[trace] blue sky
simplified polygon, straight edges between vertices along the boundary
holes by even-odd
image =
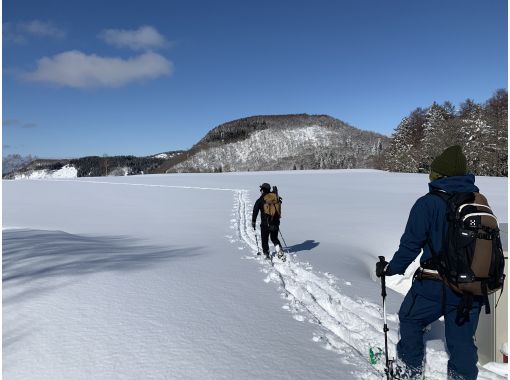
[[[121,154],[145,155],[191,147],[212,128],[224,122],[251,115],[299,113],[328,114],[359,128],[390,135],[401,119],[416,107],[449,100],[457,105],[468,97],[482,103],[498,88],[507,88],[507,0],[476,1],[466,0],[411,1],[407,0],[290,1],[131,1],[3,0],[3,155],[15,153],[36,155],[40,157],[76,157],[88,155]]]

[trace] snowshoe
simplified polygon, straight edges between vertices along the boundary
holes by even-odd
[[[276,254],[278,258],[279,259],[284,262],[286,261],[285,253],[284,252],[280,245],[276,245]]]

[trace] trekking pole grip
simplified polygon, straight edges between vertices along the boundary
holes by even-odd
[[[387,294],[386,291],[385,279],[385,275],[384,272],[381,276],[381,287],[382,291],[381,296],[382,294],[383,300],[385,298]],[[379,261],[382,262],[386,262],[385,257],[383,256],[379,256]]]

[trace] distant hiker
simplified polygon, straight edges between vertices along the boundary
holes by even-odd
[[[261,233],[262,249],[266,258],[269,258],[269,246],[268,242],[269,236],[276,249],[279,259],[283,258],[284,254],[278,236],[281,214],[281,199],[278,195],[276,187],[273,187],[273,191],[271,193],[271,186],[267,183],[263,183],[260,187],[260,191],[261,195],[255,203],[252,215],[252,226],[255,231],[256,226],[256,222],[259,211],[261,212],[261,225],[260,223]]]
[[[459,145],[448,148],[431,163],[429,193],[418,199],[412,208],[399,248],[389,263],[382,260],[375,265],[377,277],[402,274],[423,249],[420,265],[414,276],[412,286],[399,309],[400,331],[400,340],[397,346],[396,379],[422,379],[424,353],[423,336],[425,327],[444,315],[446,345],[450,356],[448,363],[448,379],[473,380],[477,378],[477,350],[474,339],[481,308],[484,304],[488,313],[488,292],[502,286],[504,262],[496,219],[492,213],[484,196],[480,194],[473,174],[467,174],[465,157]]]

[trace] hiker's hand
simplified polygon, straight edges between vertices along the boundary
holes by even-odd
[[[253,230],[256,230],[256,222],[252,222],[252,226]]]
[[[391,275],[387,269],[389,263],[385,261],[380,261],[376,263],[376,276],[378,277],[387,276]]]

